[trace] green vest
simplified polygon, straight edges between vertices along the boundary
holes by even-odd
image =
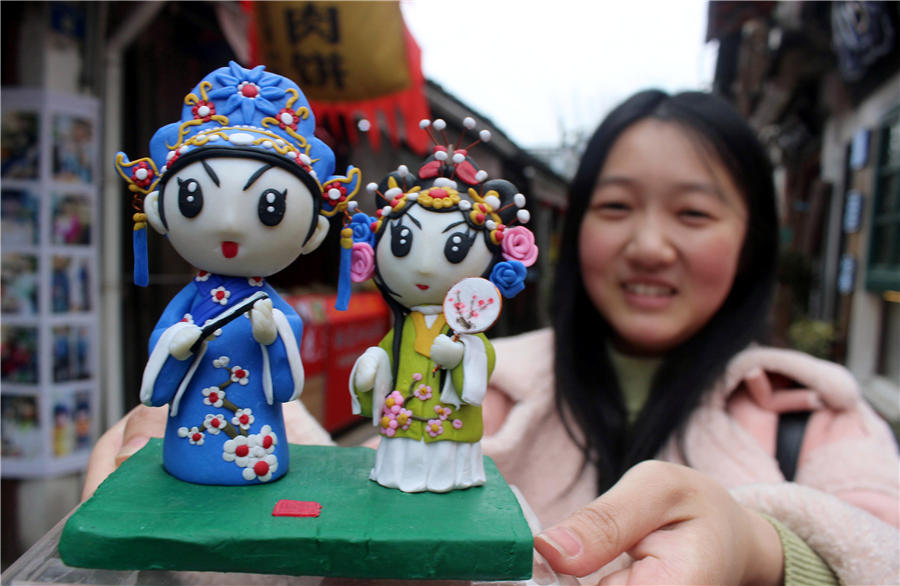
[[[399,417],[393,436],[386,434],[384,425],[379,425],[381,435],[396,438],[403,437],[431,442],[435,441],[478,442],[483,434],[482,409],[480,405],[469,405],[462,403],[459,408],[440,401],[442,376],[450,376],[459,396],[465,380],[464,361],[449,371],[441,369],[434,372],[435,364],[429,357],[430,348],[437,335],[445,334],[450,330],[440,314],[430,329],[426,327],[422,313],[412,312],[404,318],[396,379],[393,388],[403,396],[403,409],[411,411],[411,417]],[[361,392],[354,388],[363,416],[372,416],[372,391]],[[483,334],[476,334],[484,345],[487,359],[486,382],[494,367],[495,355],[492,345]],[[393,344],[395,330],[391,329],[379,344],[389,357],[392,369],[394,368]]]

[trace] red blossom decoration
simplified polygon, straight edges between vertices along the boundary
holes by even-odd
[[[299,121],[299,117],[294,109],[288,108],[283,108],[276,117],[279,123],[280,128],[284,129],[289,128],[296,131]],[[290,116],[291,122],[289,123],[285,123],[285,115]]]
[[[148,188],[152,183],[155,175],[151,167],[147,163],[142,161],[134,166],[132,169],[131,177],[133,182],[141,188]]]
[[[323,186],[323,192],[322,196],[329,204],[334,205],[344,201],[347,196],[347,189],[345,185],[338,181],[333,181]],[[341,194],[338,200],[332,200],[329,196],[329,191],[332,189],[337,189]]]
[[[195,119],[198,119],[207,122],[211,120],[212,116],[216,114],[215,105],[213,102],[205,101],[201,100],[192,107],[192,113]]]

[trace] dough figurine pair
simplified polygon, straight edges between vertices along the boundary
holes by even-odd
[[[132,161],[119,152],[115,166],[134,196],[135,283],[147,285],[146,225],[167,237],[177,252],[199,270],[195,279],[171,300],[153,331],[140,392],[142,403],[170,406],[163,446],[163,465],[175,478],[199,484],[244,485],[271,482],[287,473],[289,459],[281,403],[298,398],[305,378],[299,351],[303,325],[299,317],[264,280],[318,247],[328,232],[330,216],[343,215],[338,306],[346,308],[351,283],[373,278],[393,312],[394,326],[378,346],[370,348],[355,362],[350,382],[354,411],[371,416],[382,437],[371,478],[382,485],[408,491],[446,491],[483,484],[485,478],[480,441],[482,434],[481,405],[495,360],[492,345],[474,324],[499,311],[499,294],[510,297],[522,290],[527,269],[538,254],[531,231],[512,223],[529,221],[524,198],[509,181],[488,178],[463,148],[439,142],[445,123],[422,121],[437,146],[415,173],[403,166],[369,187],[379,208],[374,218],[355,210],[353,199],[360,185],[360,170],[348,167],[346,176],[334,176],[334,155],[315,135],[315,119],[299,86],[261,66],[248,70],[233,62],[207,75],[184,99],[180,121],[161,127],[150,140],[150,157]],[[466,277],[487,277],[495,285],[487,293],[461,285],[442,309],[449,290]],[[475,142],[490,138],[484,130]]]

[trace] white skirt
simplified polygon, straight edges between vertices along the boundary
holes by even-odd
[[[405,492],[444,492],[485,484],[484,464],[480,441],[475,443],[446,441],[427,442],[408,438],[390,438],[382,437],[377,450],[375,464],[369,478],[386,487],[399,489]]]

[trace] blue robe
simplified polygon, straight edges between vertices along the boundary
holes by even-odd
[[[202,272],[171,300],[150,337],[150,357],[144,372],[141,391],[141,402],[155,406],[170,404],[164,441],[163,458],[166,471],[180,479],[198,484],[243,485],[274,481],[288,471],[289,459],[281,403],[298,398],[303,386],[303,370],[299,352],[303,323],[294,310],[263,280],[220,276]],[[278,335],[272,344],[264,345],[254,340],[248,313],[236,318],[207,339],[208,343],[182,361],[168,353],[171,340],[182,329],[201,326],[258,291],[265,291],[271,298]]]

